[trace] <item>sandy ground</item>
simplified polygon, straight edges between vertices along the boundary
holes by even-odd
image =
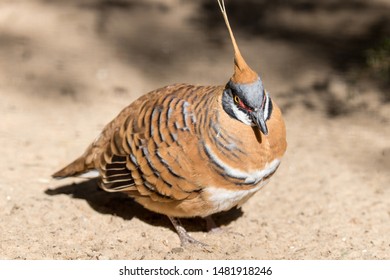
[[[320,51],[321,40],[315,46],[306,41],[289,39],[285,36],[271,36],[265,32],[248,32],[233,20],[240,46],[250,65],[261,73],[264,83],[284,112],[288,135],[288,150],[280,168],[268,185],[240,208],[216,215],[215,220],[224,230],[220,233],[206,233],[203,220],[191,219],[182,221],[192,236],[211,245],[207,249],[195,247],[180,248],[178,238],[166,217],[147,211],[125,196],[106,193],[98,189],[96,182],[76,179],[52,180],[49,175],[82,153],[106,123],[124,107],[141,95],[155,88],[176,82],[203,84],[224,84],[232,73],[232,52],[222,21],[215,5],[203,3],[203,11],[196,1],[110,1],[2,0],[0,4],[0,220],[0,259],[390,259],[390,105],[383,100],[389,93],[350,65],[342,70],[334,66],[338,59]],[[357,34],[379,17],[384,18],[390,6],[388,1],[366,1],[375,7],[362,13],[358,8],[349,13],[353,6],[334,11],[317,9],[294,18],[295,27],[307,35],[306,24],[322,26],[321,37],[331,40],[338,23],[360,21],[337,31],[344,36]],[[274,13],[288,22],[294,9],[283,8]],[[328,12],[335,16],[325,22]]]

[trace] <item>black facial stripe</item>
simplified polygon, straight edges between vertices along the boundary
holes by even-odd
[[[269,103],[268,106],[267,117],[266,121],[270,119],[273,109],[273,105],[272,100],[269,96],[267,96],[268,102]]]

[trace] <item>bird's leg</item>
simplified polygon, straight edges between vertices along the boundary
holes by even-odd
[[[189,244],[195,244],[203,246],[207,246],[208,245],[197,240],[190,236],[181,224],[179,220],[173,217],[169,216],[168,217],[176,230],[179,236],[181,242],[181,246],[183,246],[183,247]]]

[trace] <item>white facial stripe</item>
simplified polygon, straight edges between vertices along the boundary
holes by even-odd
[[[269,109],[269,105],[270,99],[268,93],[266,93],[266,98],[264,108],[264,120],[267,120],[268,118]]]
[[[280,160],[276,159],[269,163],[267,163],[263,169],[251,170],[246,171],[235,168],[227,164],[217,156],[207,144],[205,144],[205,148],[209,156],[214,163],[224,170],[225,174],[231,177],[239,179],[245,179],[245,183],[257,183],[274,172],[280,164]]]
[[[234,113],[237,119],[244,123],[244,124],[248,125],[252,125],[253,122],[252,121],[248,116],[248,115],[243,112],[239,109],[238,109],[236,105],[233,104],[232,107]]]

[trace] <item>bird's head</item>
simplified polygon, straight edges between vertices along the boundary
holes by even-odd
[[[256,81],[246,84],[235,83],[230,80],[227,84],[223,92],[222,103],[224,110],[232,117],[250,126],[257,126],[264,135],[268,135],[267,120],[269,119],[272,112],[272,102],[267,92],[264,90],[262,82],[259,77]]]
[[[268,135],[267,121],[270,117],[272,112],[272,102],[268,94],[265,90],[262,82],[258,74],[249,67],[243,58],[241,54],[230,26],[223,0],[217,0],[225,20],[232,42],[234,49],[234,74],[226,85],[222,98],[222,104],[225,111],[228,114],[232,117],[250,126],[257,126],[264,135]]]

